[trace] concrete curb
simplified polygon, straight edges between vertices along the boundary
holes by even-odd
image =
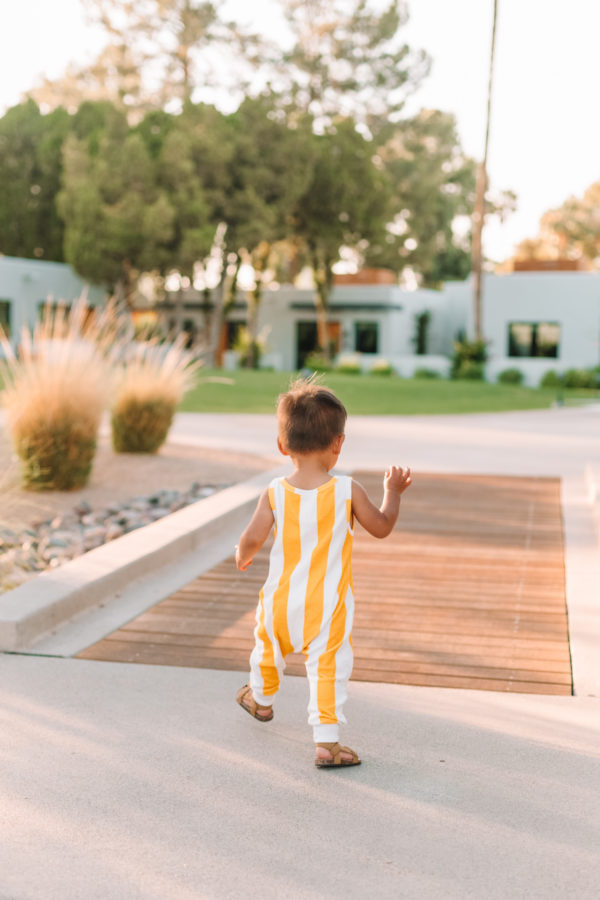
[[[54,629],[94,607],[102,606],[117,598],[131,583],[156,579],[166,567],[176,579],[179,560],[187,560],[187,565],[181,565],[180,583],[173,586],[173,576],[168,587],[162,578],[165,591],[175,590],[189,580],[189,572],[201,573],[232,553],[235,538],[245,526],[261,493],[272,478],[287,471],[287,466],[263,473],[193,504],[160,520],[95,549],[55,570],[45,572],[0,597],[0,651],[27,649]],[[148,606],[155,602],[154,591],[149,591]]]
[[[589,499],[592,505],[597,524],[600,526],[600,465],[588,463],[585,469],[585,477],[586,483],[589,493]]]
[[[569,622],[569,640],[571,656],[574,695],[600,698],[600,610],[597,587],[600,582],[600,558],[598,538],[598,501],[591,503],[589,478],[566,477],[562,479],[561,487],[564,535],[564,551],[567,605]]]

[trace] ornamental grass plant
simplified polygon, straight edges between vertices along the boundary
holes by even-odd
[[[196,373],[201,364],[185,346],[186,335],[182,334],[170,345],[152,341],[128,345],[124,362],[115,384],[115,395],[111,413],[112,440],[115,452],[156,453],[166,439],[177,407],[186,392],[195,385]]]
[[[6,416],[7,427],[20,462],[23,487],[34,490],[71,490],[83,487],[90,477],[102,411],[107,404],[111,386],[110,370],[107,354],[117,335],[119,318],[111,304],[101,311],[89,309],[83,297],[70,307],[46,305],[40,319],[33,329],[23,327],[16,354],[6,335],[0,332],[0,344],[4,358],[0,360],[0,370],[5,384],[1,397]]]

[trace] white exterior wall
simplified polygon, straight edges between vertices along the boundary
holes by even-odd
[[[523,372],[526,385],[537,386],[544,373],[550,370],[563,372],[571,368],[596,367],[600,361],[600,275],[586,272],[524,272],[498,276],[488,275],[484,281],[483,324],[484,334],[489,341],[486,374],[489,380],[495,380],[499,372],[507,368],[516,368]],[[508,357],[508,326],[514,322],[556,322],[560,327],[558,358]]]
[[[437,315],[434,319],[435,337],[434,347],[436,352],[447,357],[452,357],[454,350],[454,343],[461,333],[466,336],[472,333],[472,283],[470,279],[460,282],[449,282],[444,285],[440,293],[440,300]]]
[[[268,329],[266,340],[267,348],[261,365],[270,366],[278,370],[291,371],[295,368],[296,348],[296,320],[289,310],[290,296],[286,288],[275,291],[265,291],[259,309],[259,330]],[[311,292],[300,292],[307,295]]]
[[[329,320],[340,323],[342,331],[342,353],[354,353],[354,324],[362,322],[374,322],[378,324],[379,345],[377,354],[364,354],[363,365],[367,370],[379,358],[386,358],[400,371],[410,374],[418,367],[435,368],[441,372],[447,371],[443,357],[451,354],[453,340],[464,321],[458,319],[463,313],[464,303],[449,303],[445,291],[406,291],[396,286],[386,285],[346,285],[333,288]],[[259,328],[271,327],[267,340],[268,348],[262,364],[285,369],[294,369],[296,361],[296,324],[301,321],[316,321],[316,310],[314,304],[314,291],[285,287],[264,293],[259,312]],[[428,347],[429,359],[415,355],[416,316],[428,310],[431,315],[428,331]],[[237,310],[232,319],[244,319],[244,313]]]
[[[335,287],[331,297],[330,321],[341,323],[341,353],[354,353],[355,323],[372,322],[378,325],[378,353],[373,355],[365,354],[365,365],[369,368],[369,362],[381,357],[387,358],[406,352],[412,353],[411,339],[414,328],[405,304],[406,293],[396,286],[380,285],[369,286],[347,285]],[[283,287],[276,291],[265,291],[259,310],[259,329],[270,328],[267,342],[268,347],[262,363],[284,369],[294,369],[296,364],[296,335],[298,322],[316,322],[315,294],[313,290],[300,290],[289,287]],[[244,313],[238,312],[230,318],[244,319]]]
[[[0,257],[0,300],[10,302],[10,317],[11,341],[15,342],[24,326],[32,327],[37,322],[39,304],[47,302],[50,298],[56,302],[71,303],[87,291],[87,302],[92,306],[105,301],[106,291],[96,286],[91,287],[77,275],[68,264],[8,257]]]
[[[600,274],[580,272],[533,272],[484,276],[483,305],[483,327],[490,358],[485,371],[489,380],[496,380],[498,373],[507,368],[517,368],[523,372],[527,385],[536,386],[544,372],[597,365],[600,357]],[[343,353],[354,353],[354,327],[357,322],[377,322],[379,327],[379,347],[377,355],[363,355],[362,364],[366,370],[379,358],[386,358],[401,375],[409,376],[418,368],[429,368],[447,374],[455,340],[461,332],[468,337],[473,338],[473,283],[470,279],[462,282],[449,282],[439,291],[422,290],[411,292],[392,285],[338,285],[332,293],[330,319],[341,323]],[[316,322],[315,292],[286,286],[274,291],[265,290],[259,312],[259,328],[269,326],[268,347],[262,364],[292,371],[296,365],[296,325],[302,321]],[[508,324],[519,322],[557,322],[561,329],[559,359],[507,357]],[[427,356],[414,355],[415,317],[426,310],[431,314],[428,330]],[[241,292],[231,320],[245,320],[247,316]]]

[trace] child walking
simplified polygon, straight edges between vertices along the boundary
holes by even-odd
[[[352,537],[355,518],[372,535],[381,539],[391,532],[398,517],[401,495],[411,484],[410,470],[392,465],[384,475],[384,497],[380,509],[372,503],[363,487],[348,476],[331,476],[345,438],[346,409],[332,391],[314,381],[298,380],[277,400],[278,450],[291,458],[295,472],[288,478],[275,478],[259,499],[257,508],[236,549],[236,567],[244,572],[275,526],[267,579],[260,593],[256,615],[255,646],[250,659],[250,682],[237,693],[237,702],[256,719],[265,723],[273,718],[272,701],[280,685],[286,655],[294,651],[304,653],[310,690],[308,723],[312,726],[316,747],[315,766],[332,767],[359,765],[361,760],[352,749],[339,745],[339,723],[346,723],[343,711],[353,660],[351,635],[354,603],[351,568]]]

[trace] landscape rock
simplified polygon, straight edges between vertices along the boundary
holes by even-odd
[[[203,485],[196,481],[185,491],[162,489],[154,491],[146,497],[136,496],[127,501],[108,502],[94,510],[87,501],[79,501],[74,507],[72,513],[58,515],[46,521],[39,521],[17,533],[9,528],[0,528],[0,593],[12,589],[44,569],[55,568],[101,545],[147,525],[230,486],[229,484]]]

